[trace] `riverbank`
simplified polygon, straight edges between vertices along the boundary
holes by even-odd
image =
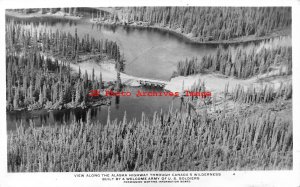
[[[185,82],[185,89],[189,90],[188,89],[199,80],[208,79],[206,84],[209,89],[207,90],[215,93],[223,91],[226,83],[229,82],[234,82],[234,84],[229,84],[232,85],[241,84],[245,84],[250,85],[249,80],[239,80],[221,76],[216,74],[211,75],[199,75],[187,77],[179,77],[175,78],[170,81],[161,81],[166,85],[164,88],[170,91],[181,91],[184,80]],[[85,58],[83,62],[79,63],[69,64],[74,72],[78,72],[80,67],[82,74],[86,71],[89,76],[91,76],[94,70],[95,77],[99,79],[100,77],[100,72],[102,75],[102,81],[116,81],[117,77],[117,72],[115,68],[115,62],[109,60],[103,61],[99,63],[98,61],[92,59],[88,60]],[[141,81],[160,82],[160,80],[148,79],[139,77],[145,75],[132,76],[125,73],[121,73],[121,79],[123,84],[130,86],[141,86]],[[165,49],[166,51],[169,46],[166,47],[159,49],[163,54]],[[144,67],[134,67],[134,70],[139,70]],[[159,63],[167,63],[166,60],[163,60]],[[83,22],[89,21],[88,19],[84,19]],[[141,46],[145,45],[141,41]],[[153,72],[157,71],[154,68]],[[150,69],[144,68],[148,71]],[[149,52],[146,50],[147,54]],[[64,61],[66,59],[61,59]],[[224,86],[219,86],[220,85],[224,85]],[[162,68],[164,72],[164,68]],[[132,42],[132,40],[129,41]],[[152,54],[155,55],[155,53]]]
[[[123,72],[120,73],[121,81],[123,85],[134,87],[139,87],[141,81],[161,83],[165,85],[164,89],[171,92],[177,92],[182,93],[182,89],[189,90],[200,81],[204,81],[205,83],[206,90],[211,92],[214,94],[218,94],[224,91],[226,83],[228,86],[228,91],[233,91],[236,86],[240,85],[246,88],[252,86],[262,88],[263,86],[271,84],[276,90],[280,85],[282,83],[292,82],[292,76],[281,76],[279,67],[270,72],[263,74],[258,75],[247,79],[239,79],[232,77],[230,77],[216,73],[202,74],[192,75],[184,77],[185,76],[178,76],[173,78],[169,81],[165,81],[132,76],[127,74]],[[115,68],[115,62],[112,60],[108,60],[98,63],[92,60],[88,60],[81,63],[73,64],[75,63],[70,63],[70,66],[73,72],[74,73],[78,73],[79,69],[80,69],[82,73],[86,71],[89,77],[92,75],[93,71],[96,78],[99,79],[101,74],[103,81],[107,82],[111,81],[113,82],[117,80],[117,71]],[[50,58],[55,61],[55,57],[47,55],[46,57]],[[287,71],[284,67],[282,71]],[[57,60],[61,63],[60,59]]]
[[[111,101],[110,98],[112,97],[99,97],[95,98],[91,98],[92,101],[83,102],[79,103],[71,102],[67,103],[59,102],[53,103],[50,101],[47,102],[43,105],[42,105],[38,102],[36,102],[25,107],[20,108],[12,110],[8,110],[9,112],[16,111],[34,111],[45,110],[50,111],[57,110],[70,109],[74,109],[78,108],[85,109],[91,107],[95,107],[105,105],[110,105]]]
[[[275,71],[253,77],[248,79],[238,79],[214,73],[206,74],[201,74],[186,76],[187,77],[181,76],[175,77],[170,80],[165,87],[165,89],[174,92],[178,92],[182,93],[182,90],[190,90],[193,86],[198,84],[200,81],[205,83],[206,90],[211,92],[214,94],[222,93],[225,89],[225,87],[228,83],[228,91],[230,92],[234,90],[236,86],[240,85],[246,88],[253,86],[253,87],[262,88],[267,85],[272,85],[276,90],[280,85],[282,83],[292,83],[292,75],[284,76],[279,76],[277,70]]]
[[[99,21],[90,19],[91,23],[107,25],[112,25],[128,27],[135,28],[153,29],[164,32],[167,32],[185,40],[186,41],[190,43],[197,44],[207,44],[216,45],[223,44],[221,45],[239,44],[244,43],[261,41],[279,37],[286,36],[291,36],[291,29],[287,29],[275,31],[272,33],[267,34],[269,35],[259,37],[252,35],[241,37],[236,38],[228,40],[216,41],[200,41],[195,37],[193,37],[191,33],[187,34],[180,32],[180,28],[175,30],[167,27],[162,26],[158,24],[152,25],[146,22],[141,22],[139,23],[135,22],[128,24],[125,25],[121,22],[112,22],[107,20]]]
[[[94,95],[90,95],[92,90],[89,90],[90,93],[88,95],[87,99],[81,102],[75,102],[73,97],[72,102],[59,101],[53,102],[48,100],[41,103],[33,100],[33,102],[27,104],[22,106],[23,107],[13,108],[9,107],[8,106],[7,111],[29,111],[46,110],[50,111],[54,110],[71,109],[81,108],[82,109],[104,105],[110,105],[111,103],[111,97],[109,96],[105,96],[102,92],[95,96]],[[49,54],[50,53],[44,53],[40,52],[40,54],[45,61],[50,58],[53,62],[57,60],[59,64],[64,64],[62,63],[70,62],[70,66],[71,70],[70,71],[73,77],[77,77],[80,66],[77,66],[69,61],[63,60],[62,59]],[[107,81],[107,84],[104,84],[105,87],[110,89],[114,89],[114,82],[113,84],[110,78],[110,81]],[[105,64],[110,64],[109,68],[115,67],[113,63],[106,62]],[[91,77],[92,73],[92,68],[90,73],[89,71],[89,77]],[[20,56],[21,56],[25,55],[21,53]],[[52,73],[49,73],[50,76],[52,76]],[[88,62],[84,62],[88,64],[90,63]],[[95,77],[99,78],[99,75]],[[76,69],[77,67],[77,71],[76,73]],[[83,70],[85,70],[84,67]]]
[[[129,24],[124,25],[124,23],[119,21],[118,22],[114,22],[106,20],[99,20],[87,19],[90,23],[109,25],[116,25],[120,26],[145,29],[149,28],[164,32],[167,32],[176,36],[190,43],[199,44],[207,44],[216,45],[223,44],[221,45],[240,44],[242,43],[255,42],[275,38],[283,36],[291,36],[291,29],[285,29],[276,31],[269,33],[265,36],[258,37],[254,35],[245,36],[232,39],[228,40],[214,41],[199,41],[198,37],[193,37],[192,33],[187,34],[180,32],[179,28],[175,30],[168,27],[162,26],[158,24],[151,25],[147,22],[133,22]],[[76,16],[70,15],[61,11],[59,11],[53,14],[49,13],[42,14],[41,11],[33,13],[25,14],[17,12],[11,11],[6,10],[5,14],[9,16],[20,18],[26,18],[43,17],[64,18],[68,19],[77,20],[83,19],[83,16]]]
[[[219,74],[215,73],[205,74],[200,74],[188,76],[180,76],[172,78],[170,81],[164,81],[152,79],[147,79],[139,77],[132,76],[125,73],[120,73],[121,80],[124,85],[133,87],[137,87],[141,86],[140,81],[157,82],[165,84],[164,89],[171,92],[177,92],[182,93],[182,87],[185,90],[189,90],[200,81],[204,81],[205,83],[206,90],[211,92],[214,94],[219,94],[224,91],[226,83],[228,86],[228,91],[233,91],[236,86],[240,85],[245,88],[253,86],[260,88],[262,88],[266,85],[273,85],[276,90],[279,87],[281,83],[288,83],[292,81],[292,76],[279,76],[279,68],[270,72],[255,76],[251,78],[247,79],[237,79],[233,77],[229,77]],[[102,74],[102,81],[115,81],[117,76],[117,72],[114,64],[112,61],[108,61],[100,63],[91,62],[91,61],[81,63],[75,64],[70,64],[71,69],[72,69],[78,73],[79,67],[82,73],[83,72],[87,71],[87,75],[91,76],[94,68],[94,73],[97,78]]]
[[[137,171],[202,170],[234,170],[238,168],[242,170],[259,169],[265,170],[292,169],[292,159],[293,146],[292,141],[292,104],[286,104],[287,109],[274,110],[273,103],[260,105],[252,106],[245,112],[236,107],[236,113],[225,110],[221,113],[215,113],[211,116],[204,113],[200,116],[192,114],[188,116],[180,111],[170,111],[166,113],[154,113],[152,118],[143,115],[142,120],[131,119],[125,114],[118,121],[109,119],[104,123],[94,122],[88,116],[86,122],[80,121],[73,121],[60,126],[51,124],[38,127],[33,122],[26,128],[23,123],[16,123],[16,130],[8,133],[7,138],[8,159],[7,164],[8,172],[70,172]],[[199,154],[199,152],[205,153],[209,159],[203,156],[190,156]],[[280,141],[274,143],[280,134]],[[172,160],[174,164],[170,164],[168,160]],[[215,163],[211,169],[211,162]],[[137,147],[132,149],[128,151],[130,147]],[[257,137],[262,137],[259,142]],[[103,158],[103,155],[111,155]],[[158,155],[157,158],[151,155]],[[121,152],[127,154],[117,154]],[[248,158],[252,158],[250,163]],[[135,165],[127,164],[131,162]]]
[[[241,86],[245,89],[252,87],[262,88],[267,85],[272,85],[276,90],[280,85],[282,83],[291,83],[292,79],[292,76],[280,76],[280,70],[277,69],[270,72],[247,79],[238,79],[215,73],[191,75],[186,77],[182,76],[175,77],[168,81],[163,81],[151,79],[145,79],[129,75],[125,73],[121,73],[121,80],[123,85],[134,87],[142,86],[140,81],[159,82],[165,84],[164,90],[172,92],[179,92],[181,96],[185,90],[191,91],[195,85],[197,85],[200,81],[205,83],[206,91],[212,92],[212,96],[221,96],[225,89],[225,87],[228,83],[228,91],[232,92],[237,86]],[[113,82],[117,80],[117,71],[115,68],[115,62],[112,60],[108,60],[100,62],[96,62],[91,59],[80,63],[70,63],[71,72],[74,75],[78,74],[79,68],[82,73],[87,73],[90,78],[94,71],[95,79],[99,79],[101,74],[103,82]],[[52,103],[48,102],[42,106],[38,102],[27,108],[31,109],[24,108],[23,110],[41,110],[39,109],[56,110],[78,108],[85,108],[109,104],[110,99],[103,96],[102,100],[94,100],[84,103],[76,103],[72,102],[68,103]],[[45,58],[49,58],[53,60],[58,60],[58,63],[62,63],[62,60],[49,54],[41,53]]]
[[[5,13],[6,15],[18,18],[30,18],[45,17],[62,18],[75,20],[79,20],[83,18],[84,17],[71,15],[70,14],[59,11],[53,14],[49,13],[49,12],[44,14],[40,11],[32,13],[26,14],[13,11],[6,10]]]

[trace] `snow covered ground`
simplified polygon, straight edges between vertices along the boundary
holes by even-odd
[[[237,85],[241,85],[245,87],[254,86],[260,88],[267,84],[269,85],[273,85],[275,89],[279,87],[281,83],[292,82],[292,76],[277,76],[279,73],[279,69],[272,70],[273,71],[247,79],[237,79],[232,77],[228,77],[216,73],[192,75],[184,77],[185,76],[180,76],[173,78],[169,81],[166,81],[151,79],[140,78],[123,73],[120,74],[122,83],[131,86],[140,86],[139,80],[145,81],[163,83],[167,85],[163,89],[173,92],[178,92],[182,93],[183,89],[186,90],[190,90],[193,85],[200,81],[205,83],[206,91],[212,92],[213,94],[223,92],[227,83],[228,85],[228,91],[232,91]],[[90,80],[94,68],[95,78],[99,79],[101,71],[103,81],[113,81],[117,79],[117,72],[115,68],[114,60],[107,60],[109,61],[98,63],[91,61],[86,61],[81,63],[75,64],[70,64],[71,69],[78,74],[79,68],[80,68],[82,74],[84,74],[86,70]]]
[[[258,76],[253,77],[249,79],[238,79],[231,77],[227,77],[220,75],[212,73],[213,74],[207,74],[201,75],[201,74],[190,76],[185,77],[183,76],[179,76],[171,79],[169,83],[165,86],[165,89],[174,92],[182,92],[182,89],[187,90],[191,89],[192,86],[196,83],[200,81],[204,81],[205,83],[206,90],[212,92],[221,92],[225,90],[225,85],[228,84],[228,91],[232,91],[237,85],[241,85],[245,87],[253,86],[258,87],[265,86],[263,85],[269,84],[274,85],[275,89],[279,87],[281,82],[290,82],[292,81],[292,77],[290,76],[278,78],[268,81],[260,81],[258,80],[264,79],[271,76],[274,76],[274,74],[268,74],[270,75],[265,74]]]
[[[16,17],[25,18],[42,17],[51,17],[64,18],[76,20],[80,19],[83,17],[70,15],[67,13],[65,13],[61,11],[59,11],[53,14],[49,12],[44,14],[43,15],[41,11],[40,11],[32,13],[26,14],[21,13],[13,11],[10,11],[6,10],[5,14],[8,15]]]

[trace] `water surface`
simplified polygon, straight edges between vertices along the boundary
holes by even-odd
[[[32,28],[36,28],[54,32],[58,30],[69,32],[74,35],[76,27],[80,38],[86,34],[97,39],[106,38],[117,42],[126,61],[125,72],[128,74],[140,77],[156,79],[169,80],[172,74],[176,69],[177,62],[184,59],[194,57],[200,58],[205,55],[214,53],[217,49],[217,45],[211,45],[193,44],[182,38],[176,36],[171,33],[160,31],[155,29],[135,28],[129,27],[92,24],[86,19],[76,21],[72,20],[42,17],[44,18],[29,18],[23,19],[17,18],[13,18],[14,21],[22,22],[28,29]],[[154,88],[138,88],[129,88],[132,92],[134,96],[128,97],[113,98],[111,107],[105,106],[95,107],[91,109],[91,120],[106,124],[108,112],[110,109],[110,119],[122,120],[126,110],[127,120],[140,119],[142,112],[151,117],[155,111],[160,111],[167,112],[172,102],[175,109],[180,110],[180,103],[179,99],[168,97],[135,97],[134,93],[139,89],[143,91],[150,91],[152,90],[161,91]],[[75,120],[86,120],[87,109],[69,109],[58,111],[49,111],[45,110],[28,112],[24,111],[7,112],[7,130],[14,130],[17,123],[22,121],[24,125],[28,126],[30,121],[34,122],[38,126],[52,124],[50,125],[69,123]],[[253,42],[231,45],[233,49],[240,46],[247,50],[251,49],[255,45],[259,45],[261,42],[252,43]],[[8,22],[12,20],[11,17],[6,17]]]

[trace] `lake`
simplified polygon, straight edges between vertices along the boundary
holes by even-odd
[[[33,27],[44,30],[51,30],[55,33],[57,29],[62,31],[69,32],[74,35],[75,33],[75,28],[77,28],[78,37],[81,38],[86,34],[97,39],[106,38],[109,40],[115,41],[120,47],[120,52],[124,55],[126,62],[125,73],[139,77],[165,80],[169,80],[172,74],[176,69],[177,62],[180,60],[184,60],[191,57],[201,57],[206,54],[209,54],[215,51],[217,45],[199,45],[190,43],[183,39],[170,33],[151,28],[137,28],[112,25],[91,24],[87,19],[79,20],[68,20],[43,17],[41,18],[26,18],[28,19],[13,18],[17,21],[22,21],[27,28]]]
[[[78,36],[82,37],[86,34],[97,39],[106,38],[117,42],[120,47],[121,51],[125,58],[125,73],[139,77],[165,80],[169,80],[176,69],[178,61],[193,57],[201,58],[203,55],[210,54],[216,51],[217,45],[192,44],[184,39],[167,32],[160,31],[155,29],[135,28],[130,27],[92,24],[87,19],[77,20],[68,20],[64,19],[41,17],[43,18],[28,18],[24,19],[18,18],[12,18],[16,21],[22,22],[26,28],[35,27],[39,29],[56,31],[56,29],[68,32],[74,34],[77,27]],[[127,97],[114,98],[111,107],[106,106],[96,107],[91,109],[91,120],[106,123],[108,111],[111,111],[110,115],[111,119],[115,119],[122,120],[126,110],[127,120],[135,119],[139,120],[141,116],[141,112],[145,112],[146,116],[153,116],[154,111],[161,111],[166,112],[173,101],[174,108],[179,109],[180,105],[179,99],[168,97],[135,97],[134,93],[139,89],[143,91],[151,91],[153,88],[140,88],[126,88],[132,90],[133,96]],[[69,110],[53,111],[49,112],[45,110],[28,112],[24,111],[7,112],[7,130],[14,130],[16,122],[22,121],[27,127],[31,120],[38,126],[52,124],[62,124],[67,123],[73,120],[81,120],[85,121],[87,110],[79,109],[67,109]],[[12,17],[7,17],[6,21],[11,21]],[[243,44],[245,47],[249,44]]]
[[[173,102],[173,110],[180,110],[180,106],[181,104],[179,99],[172,97],[136,97],[135,94],[138,89],[144,91],[152,91],[152,88],[125,88],[124,91],[130,91],[132,94],[132,96],[126,97],[113,97],[112,102],[110,106],[105,106],[95,107],[91,108],[91,121],[101,122],[102,124],[106,124],[107,120],[108,113],[110,110],[110,120],[122,120],[126,110],[127,121],[135,119],[140,121],[143,112],[150,118],[152,117],[155,111],[160,112],[168,112]],[[7,131],[14,130],[16,127],[16,122],[22,122],[25,126],[29,126],[30,121],[34,122],[35,126],[50,125],[48,124],[55,125],[53,124],[61,125],[65,122],[69,122],[74,120],[79,121],[86,121],[86,115],[89,109],[83,109],[80,108],[76,109],[67,109],[58,111],[49,111],[45,110],[33,111],[15,111],[6,113],[7,123]],[[184,107],[181,108],[184,110]]]

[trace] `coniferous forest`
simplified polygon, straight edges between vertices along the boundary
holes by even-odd
[[[5,37],[6,49],[6,115],[15,114],[14,128],[7,131],[7,172],[91,172],[114,171],[210,171],[243,170],[293,170],[293,132],[292,109],[293,97],[292,74],[292,46],[289,42],[291,27],[291,8],[287,7],[123,7],[89,8],[70,7],[66,8],[12,9],[6,11]],[[120,97],[107,96],[102,93],[106,90],[121,91],[127,89],[180,92],[179,96],[156,101],[145,97],[124,99]],[[34,118],[44,112],[46,116],[53,115],[53,111],[63,115],[62,123],[50,122],[50,117],[41,122],[36,122]],[[168,80],[157,80],[151,76],[161,73],[161,67],[170,67],[171,72]],[[211,96],[185,96],[181,94],[186,90],[196,92],[211,92]],[[136,63],[143,63],[142,69],[152,71],[144,77],[129,74],[141,71]],[[147,53],[158,58],[153,59],[170,66],[155,66],[160,63],[147,64],[146,58],[152,59]],[[84,118],[66,117],[79,108]],[[158,41],[151,37],[165,37],[156,48],[145,43],[147,40],[151,45]],[[108,118],[93,116],[95,107]],[[179,33],[175,39],[161,31]],[[234,45],[224,42],[234,40],[240,42]],[[95,97],[91,97],[91,90],[100,93]],[[178,36],[184,36],[193,40],[187,41]],[[201,42],[220,42],[215,45]],[[149,108],[155,111],[152,113],[145,113]],[[138,107],[138,118],[132,117],[137,111]],[[166,102],[168,110],[162,110]],[[149,27],[160,29],[148,31]],[[7,117],[7,127],[11,123]],[[161,106],[159,110],[155,109],[156,105]],[[176,53],[167,53],[175,49]],[[76,26],[70,24],[72,19]],[[107,24],[114,26],[106,28]]]
[[[261,36],[269,35],[276,31],[288,29],[291,25],[291,9],[288,7],[220,7],[144,7],[130,7],[128,9],[117,11],[112,19],[113,21],[120,20],[124,21],[128,23],[133,22],[146,22],[150,25],[158,24],[160,26],[179,31],[179,33],[188,34],[200,42],[229,40],[250,35]]]
[[[32,126],[25,130],[21,125],[15,134],[8,137],[8,170],[14,172],[60,172],[122,171],[191,171],[234,170],[266,170],[291,169],[293,161],[292,152],[293,147],[292,122],[279,117],[277,112],[269,112],[270,108],[257,110],[253,108],[244,114],[224,113],[213,116],[200,115],[202,116],[187,115],[171,111],[166,114],[154,114],[152,121],[144,117],[138,122],[128,122],[125,115],[124,120],[119,122],[115,121],[109,122],[105,125],[100,125],[92,123],[83,123],[74,122],[69,126],[36,128]]]
[[[83,10],[90,13],[92,15],[92,19],[107,23],[120,24],[139,26],[162,28],[168,30],[184,35],[196,42],[228,41],[236,39],[244,40],[244,37],[254,36],[252,40],[256,37],[260,37],[269,36],[277,33],[286,35],[290,33],[292,20],[291,19],[291,7],[132,7],[112,8],[108,10],[104,8],[75,8],[70,7],[66,8],[58,8],[26,9],[14,9],[10,11],[21,12],[26,15],[36,11],[43,15],[48,13],[53,14],[57,12],[61,12],[65,15],[74,16],[80,15],[79,10]]]
[[[31,110],[44,108],[48,109],[67,108],[72,108],[78,106],[85,106],[89,100],[87,96],[90,90],[95,90],[103,87],[103,83],[100,75],[98,81],[95,77],[95,74],[90,75],[91,79],[89,79],[87,72],[83,72],[79,71],[76,75],[71,74],[70,63],[79,63],[81,59],[89,54],[98,58],[96,59],[110,58],[116,61],[116,64],[122,64],[119,48],[116,43],[105,39],[98,41],[86,35],[80,40],[77,35],[77,29],[74,37],[70,33],[60,32],[57,29],[55,32],[39,31],[35,29],[28,30],[23,28],[20,24],[13,23],[6,26],[6,46],[7,54],[6,58],[7,72],[6,88],[7,92],[7,110],[16,110],[24,108]],[[122,65],[118,65],[119,69],[122,70]],[[49,57],[55,57],[55,61],[54,59]]]
[[[232,49],[224,49],[219,47],[215,55],[204,55],[201,59],[193,58],[178,62],[176,74],[183,76],[185,76],[202,73],[207,72],[205,71],[217,72],[224,75],[229,76],[235,77],[241,79],[248,78],[271,71],[275,68],[279,66],[280,74],[291,75],[292,73],[292,48],[279,46],[271,49],[263,48],[258,52],[253,48],[250,52],[244,51],[239,47],[234,53]]]

